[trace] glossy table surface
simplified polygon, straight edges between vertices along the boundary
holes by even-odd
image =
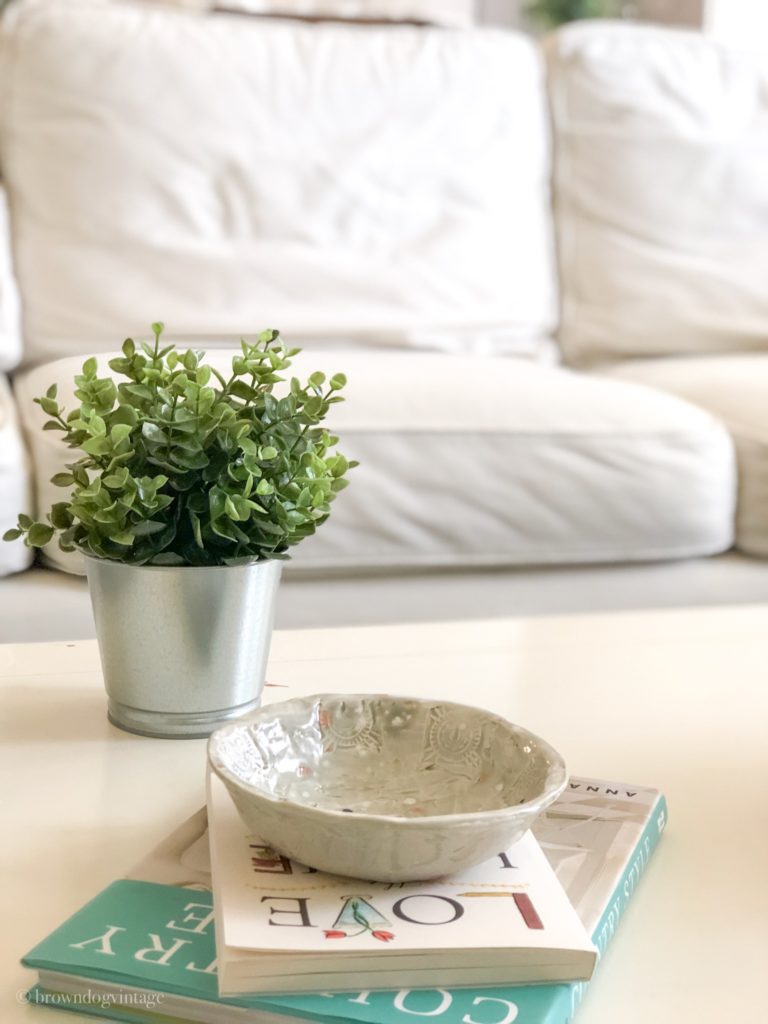
[[[275,633],[265,700],[297,694],[372,691],[440,697],[489,707],[547,738],[563,754],[572,773],[658,787],[666,793],[671,813],[666,834],[577,1015],[580,1024],[713,1024],[765,1018],[764,980],[768,959],[768,607],[737,607]],[[76,1021],[72,1014],[30,1007],[17,999],[32,976],[17,964],[20,956],[101,888],[127,871],[149,848],[204,802],[205,740],[155,741],[118,731],[107,722],[96,644],[87,642],[0,646],[3,925],[0,935],[0,1021],[4,1024]]]

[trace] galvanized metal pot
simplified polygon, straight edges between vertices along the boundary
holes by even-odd
[[[271,637],[276,594],[282,567],[280,559],[237,566],[195,567],[135,566],[87,556],[85,560],[107,694],[109,719],[120,728],[144,735],[171,738],[207,736],[221,723],[259,707]]]

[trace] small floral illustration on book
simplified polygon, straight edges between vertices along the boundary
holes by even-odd
[[[389,942],[395,938],[394,933],[388,930],[391,926],[390,921],[383,915],[367,900],[359,896],[353,896],[344,898],[344,904],[331,929],[325,930],[324,934],[326,938],[332,939],[343,938],[370,932],[373,938],[385,942]]]

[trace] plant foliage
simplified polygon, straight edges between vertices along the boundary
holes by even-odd
[[[20,514],[17,528],[6,532],[4,540],[23,538],[28,547],[41,547],[58,534],[61,549],[137,565],[226,565],[286,556],[287,549],[314,533],[329,515],[331,500],[347,484],[346,473],[353,464],[334,448],[339,441],[320,425],[347,381],[342,373],[327,380],[322,372],[311,373],[306,385],[292,377],[282,398],[272,393],[299,349],[286,349],[276,330],[263,331],[253,345],[243,341],[228,380],[203,360],[204,353],[161,346],[162,323],[153,324],[154,344],[125,340],[121,356],[108,364],[124,381],[99,376],[96,358],[87,359],[75,380],[80,406],[67,413],[58,405],[55,385],[36,401],[50,418],[42,429],[60,431],[68,448],[81,450],[81,456],[52,478],[52,483],[71,490],[68,500],[54,504],[43,523]]]
[[[525,9],[528,15],[547,29],[551,29],[565,23],[577,20],[604,17],[611,18],[620,17],[624,4],[619,0],[533,0]]]

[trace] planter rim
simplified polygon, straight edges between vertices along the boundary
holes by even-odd
[[[82,557],[88,562],[92,562],[101,565],[113,566],[121,569],[159,573],[176,572],[180,570],[195,570],[208,572],[215,571],[225,571],[249,569],[258,566],[274,565],[276,563],[282,563],[290,559],[257,559],[237,565],[226,565],[196,566],[184,564],[180,565],[153,565],[147,564],[139,565],[101,557],[81,552]]]

